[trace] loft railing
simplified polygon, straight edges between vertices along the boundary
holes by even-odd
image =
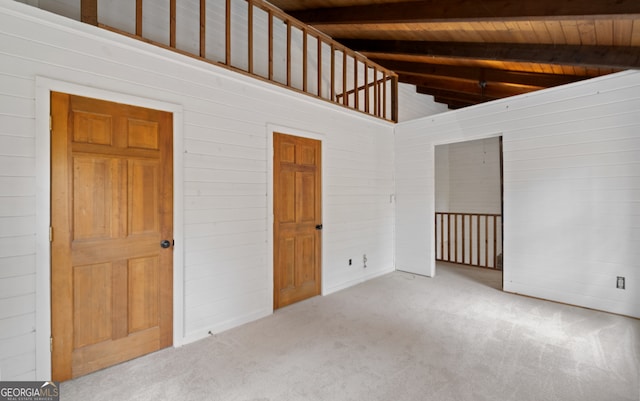
[[[435,212],[435,234],[436,260],[473,266],[502,270],[502,218],[500,214],[459,213],[450,212]]]
[[[125,28],[114,26],[101,20],[99,0],[81,0],[81,20],[85,22],[205,61],[213,63],[300,92],[387,120],[398,122],[398,75],[373,62],[333,40],[328,36],[288,15],[279,9],[262,0],[168,0],[168,9],[160,12],[169,14],[160,17],[169,25],[157,35],[158,21],[151,22],[146,14],[150,6],[142,0],[135,0],[135,5],[130,7],[136,18]],[[198,43],[184,46],[178,38],[181,31],[189,31],[184,37],[188,36]],[[190,14],[192,18],[178,18],[179,10],[184,14]],[[154,35],[146,34],[149,26],[157,31]],[[212,24],[211,19],[223,20],[218,25]],[[148,0],[155,8],[156,16],[158,10],[157,3]],[[217,41],[211,46],[207,41]],[[225,43],[218,43],[223,37]],[[261,46],[256,44],[259,38]]]

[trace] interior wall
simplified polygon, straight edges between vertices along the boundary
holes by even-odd
[[[504,290],[640,318],[640,272],[637,261],[640,257],[640,156],[640,71],[630,71],[505,99],[396,125],[396,259],[396,268],[428,275],[434,274],[434,149],[436,145],[502,135],[504,163],[504,264],[509,267],[504,273]],[[616,276],[626,276],[626,290],[616,289]]]
[[[441,212],[476,213],[489,214],[501,214],[500,183],[500,140],[498,136],[484,139],[435,146],[435,193],[436,211]]]
[[[323,137],[323,293],[327,294],[393,270],[394,219],[393,124],[349,110],[162,49],[15,2],[0,1],[0,231],[0,380],[46,380],[46,364],[36,363],[37,349],[48,355],[48,334],[36,329],[39,321],[50,312],[36,301],[44,296],[39,289],[48,287],[48,266],[39,266],[36,243],[49,236],[47,230],[37,231],[36,215],[48,212],[36,209],[36,200],[49,197],[36,184],[48,178],[38,172],[48,169],[36,156],[37,138],[48,133],[37,132],[36,120],[46,120],[46,115],[37,116],[36,76],[80,86],[175,105],[183,110],[182,138],[176,143],[183,143],[183,183],[183,222],[176,222],[184,232],[184,253],[174,255],[184,263],[184,310],[173,311],[184,323],[183,337],[174,340],[182,344],[272,313],[271,211],[268,205],[271,150],[268,143],[273,125],[294,134],[308,132]],[[367,253],[367,269],[358,261]]]
[[[448,111],[448,106],[444,104],[435,102],[433,96],[421,94],[417,93],[415,85],[400,83],[398,85],[398,99],[399,103],[398,108],[398,121],[402,122],[441,113]]]

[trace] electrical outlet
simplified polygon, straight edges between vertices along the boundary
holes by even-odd
[[[619,289],[625,289],[625,277],[619,276],[617,276],[617,283],[616,288]]]
[[[348,261],[348,265],[351,266],[352,264],[352,259],[349,259]]]

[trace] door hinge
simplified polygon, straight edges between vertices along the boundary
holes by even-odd
[[[49,241],[52,242],[53,242],[53,228],[51,225],[49,228]]]
[[[54,337],[50,336],[50,351],[52,354],[53,350],[53,338]]]
[[[52,117],[50,114],[49,123],[49,129],[51,132],[52,128]]]

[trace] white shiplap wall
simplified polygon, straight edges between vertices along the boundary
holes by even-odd
[[[414,271],[430,275],[435,272],[433,245],[434,179],[434,145],[503,135],[504,167],[504,290],[636,317],[640,317],[640,168],[640,71],[630,71],[485,104],[401,124],[396,127],[397,225],[396,265],[398,269]],[[626,290],[615,289],[616,276],[626,276]]]
[[[448,111],[448,106],[444,104],[435,102],[433,96],[417,93],[415,85],[399,83],[398,88],[398,93],[399,103],[398,107],[399,111],[398,122],[404,122],[419,118],[442,113]]]
[[[480,140],[459,142],[445,145],[440,145],[435,148],[435,183],[436,211],[443,212],[481,213],[496,214],[501,214],[500,183],[500,148],[498,136]]]
[[[394,219],[393,126],[385,122],[133,40],[8,0],[0,0],[0,240],[0,367],[3,380],[46,379],[46,363],[36,362],[36,349],[49,334],[36,332],[36,320],[49,312],[44,308],[38,311],[36,289],[46,287],[36,260],[36,238],[47,234],[36,230],[36,210],[37,188],[42,161],[36,160],[37,114],[36,77],[46,77],[55,82],[70,82],[77,86],[180,106],[183,111],[182,151],[183,201],[184,254],[175,256],[184,263],[184,310],[174,312],[184,320],[184,332],[177,342],[184,343],[271,313],[272,303],[271,211],[268,205],[271,196],[269,162],[271,155],[269,137],[274,126],[291,134],[312,135],[323,139],[323,207],[324,211],[323,292],[328,293],[393,270]],[[365,252],[368,258],[366,270],[359,262]],[[354,266],[348,267],[347,259],[354,259]]]

